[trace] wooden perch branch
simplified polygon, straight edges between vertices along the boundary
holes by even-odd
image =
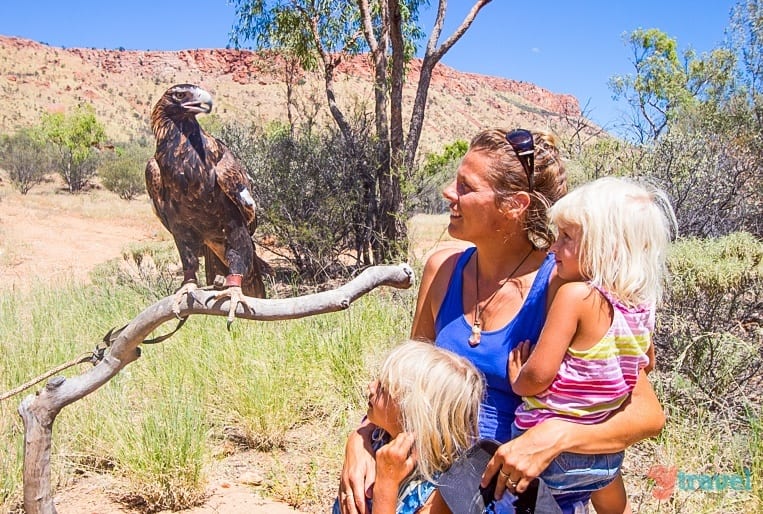
[[[63,408],[96,390],[112,378],[124,367],[141,356],[139,346],[150,333],[163,323],[176,317],[172,311],[175,296],[169,296],[148,307],[128,324],[112,335],[109,351],[97,365],[80,375],[71,378],[53,377],[41,392],[24,398],[18,409],[25,427],[24,468],[23,472],[24,506],[26,514],[56,514],[50,480],[50,464],[53,422]],[[334,290],[289,299],[246,299],[253,311],[239,305],[236,314],[238,319],[261,320],[276,320],[293,319],[347,309],[353,301],[379,286],[389,286],[402,289],[410,287],[414,278],[412,269],[406,263],[396,266],[375,266],[367,269],[348,283]],[[195,299],[189,299],[187,304],[181,307],[180,315],[184,317],[194,314],[228,316],[228,300],[215,301],[216,290],[195,290]]]

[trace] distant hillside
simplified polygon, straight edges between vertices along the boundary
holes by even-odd
[[[20,38],[0,36],[0,88],[3,108],[0,112],[0,133],[7,133],[39,122],[41,112],[62,111],[82,103],[92,104],[109,137],[116,142],[150,134],[149,116],[152,105],[165,89],[175,83],[197,83],[213,93],[215,103],[213,113],[223,122],[233,119],[260,124],[275,120],[286,120],[284,65],[273,53],[220,49],[206,49],[175,51],[131,51],[57,48]],[[424,152],[440,150],[443,145],[458,139],[467,139],[483,128],[495,126],[511,128],[515,126],[547,128],[561,134],[570,131],[562,115],[580,116],[578,100],[570,95],[552,93],[530,83],[460,72],[441,64],[436,68],[431,85],[420,149]],[[337,99],[346,112],[362,109],[372,113],[371,69],[365,56],[345,58],[336,75]],[[305,72],[295,94],[304,112],[313,112],[318,120],[327,120],[322,77]],[[404,100],[411,105],[420,68],[419,60],[411,63]]]

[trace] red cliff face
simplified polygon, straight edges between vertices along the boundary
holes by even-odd
[[[266,123],[275,119],[286,120],[286,63],[276,53],[226,49],[198,49],[173,52],[102,50],[77,48],[62,49],[19,38],[0,36],[0,94],[3,98],[4,112],[0,114],[0,131],[9,132],[38,122],[40,114],[52,105],[58,110],[84,103],[91,103],[110,136],[116,140],[147,133],[150,107],[162,92],[172,84],[182,82],[199,83],[215,95],[215,113],[223,120],[236,119]],[[435,68],[430,86],[422,146],[423,151],[436,150],[456,139],[468,139],[478,131],[491,126],[510,127],[514,126],[541,127],[564,133],[563,116],[580,116],[579,102],[570,95],[553,93],[530,83],[457,71],[441,64]],[[362,105],[366,111],[373,112],[371,81],[373,71],[367,56],[344,56],[335,73],[337,99],[348,112]],[[317,73],[299,71],[292,78],[295,105],[317,109],[322,120],[328,121],[322,77]],[[419,76],[421,62],[416,60],[409,64],[404,94],[405,110],[409,111]]]

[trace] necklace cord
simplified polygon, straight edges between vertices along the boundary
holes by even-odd
[[[485,310],[505,284],[509,282],[514,275],[526,261],[533,252],[533,247],[529,252],[525,255],[509,275],[504,280],[501,284],[489,297],[482,307],[480,307],[479,292],[479,280],[478,251],[475,251],[475,280],[476,296],[474,318],[471,337],[469,339],[470,346],[477,346],[480,340],[482,320],[482,315]]]

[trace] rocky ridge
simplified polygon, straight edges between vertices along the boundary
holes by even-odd
[[[40,115],[47,111],[64,111],[82,103],[92,104],[109,137],[115,141],[150,135],[148,122],[151,106],[167,87],[176,83],[196,83],[210,90],[216,100],[214,113],[222,122],[234,119],[248,123],[266,124],[272,120],[286,120],[286,87],[283,61],[274,53],[227,49],[193,49],[178,51],[134,51],[52,47],[30,40],[0,35],[0,94],[4,107],[0,115],[0,133],[8,133],[39,122]],[[432,152],[457,139],[467,139],[483,128],[494,126],[523,126],[547,128],[563,134],[567,131],[566,117],[580,116],[579,102],[574,96],[550,92],[531,83],[458,71],[440,63],[434,71],[420,149]],[[345,112],[372,111],[371,68],[366,56],[344,56],[336,74],[337,97]],[[295,100],[301,111],[321,122],[328,121],[322,78],[316,73],[302,72],[295,88]],[[412,104],[421,62],[415,59],[409,67],[404,99],[407,106]]]

